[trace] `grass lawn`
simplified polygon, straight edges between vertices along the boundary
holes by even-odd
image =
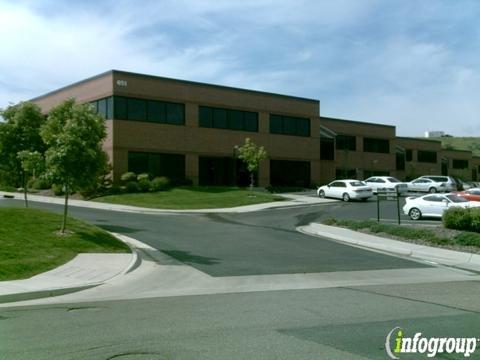
[[[276,201],[281,201],[285,198],[267,193],[254,191],[254,193],[244,189],[224,187],[206,187],[190,186],[170,189],[171,190],[152,193],[136,193],[104,196],[92,200],[100,202],[119,204],[150,208],[173,209],[195,209],[218,208],[224,208],[255,204]]]
[[[470,252],[480,253],[480,233],[447,229],[442,226],[434,227],[423,227],[420,225],[400,225],[384,224],[369,220],[360,221],[358,220],[347,220],[327,219],[321,222],[326,225],[330,225],[342,227],[357,231],[365,232],[395,239],[403,240],[425,245],[429,245]]]
[[[0,281],[22,279],[50,270],[71,260],[79,253],[130,253],[129,247],[100,228],[71,218],[68,219],[67,227],[69,234],[61,237],[56,233],[60,228],[62,216],[37,209],[0,208]]]

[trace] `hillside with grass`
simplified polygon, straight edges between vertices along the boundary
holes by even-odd
[[[442,147],[447,149],[464,150],[472,151],[473,155],[480,156],[480,137],[442,137],[438,138],[433,138],[433,139],[442,141]]]

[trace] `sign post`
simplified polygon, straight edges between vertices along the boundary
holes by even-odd
[[[401,224],[400,207],[400,196],[401,196],[398,190],[398,188],[396,188],[394,192],[385,190],[379,191],[381,190],[377,190],[377,222],[380,222],[380,202],[383,201],[396,201],[397,214],[397,218],[398,224],[399,226]]]

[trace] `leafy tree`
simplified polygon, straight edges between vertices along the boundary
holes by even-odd
[[[76,104],[74,99],[69,99],[50,110],[47,121],[41,130],[42,137],[48,147],[45,155],[46,165],[46,173],[54,185],[62,186],[65,194],[64,214],[61,232],[65,234],[68,209],[68,200],[71,193],[77,191],[90,188],[94,185],[100,175],[107,168],[107,155],[102,149],[102,143],[106,135],[104,119],[99,115],[95,114],[94,110],[88,105]]]
[[[23,150],[18,153],[17,156],[20,161],[23,172],[23,189],[24,193],[25,205],[28,209],[28,200],[27,196],[28,188],[28,181],[30,174],[34,179],[43,170],[44,166],[44,160],[42,155],[37,151],[32,152],[27,150]]]
[[[23,102],[16,105],[12,105],[0,111],[0,115],[4,118],[4,122],[0,122],[0,166],[1,180],[9,185],[18,187],[22,182],[24,177],[21,161],[17,154],[22,151],[38,152],[42,155],[45,151],[46,147],[40,135],[40,128],[45,122],[45,117],[37,105],[29,102]]]
[[[263,146],[258,146],[249,138],[245,138],[245,144],[238,148],[238,158],[242,159],[246,164],[248,170],[250,174],[250,190],[253,190],[254,182],[254,174],[258,172],[260,161],[267,157],[267,153]]]

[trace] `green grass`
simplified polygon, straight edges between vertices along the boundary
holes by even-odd
[[[67,228],[70,234],[63,236],[58,235],[62,219],[60,215],[40,210],[32,209],[0,208],[0,281],[22,279],[53,269],[71,260],[79,253],[130,253],[128,246],[118,240],[102,229],[71,218],[68,219]]]
[[[326,219],[322,224],[343,227],[356,231],[363,230],[367,230],[372,233],[379,234],[388,234],[406,240],[418,240],[435,245],[452,245],[460,247],[468,246],[480,248],[480,233],[470,232],[464,231],[457,234],[452,238],[450,238],[439,236],[432,230],[410,226],[403,226],[388,224],[383,224],[370,220],[361,221],[355,220],[348,220]]]
[[[284,200],[283,198],[272,194],[257,191],[251,192],[244,189],[225,187],[206,187],[190,186],[170,189],[171,190],[152,193],[137,193],[114,195],[110,195],[93,199],[93,201],[108,203],[128,205],[141,207],[167,209],[195,209],[224,208],[278,201]]]
[[[472,151],[473,155],[480,156],[480,137],[442,137],[440,138],[433,138],[436,140],[440,140],[442,144],[442,147],[449,149],[461,150],[465,150]]]

